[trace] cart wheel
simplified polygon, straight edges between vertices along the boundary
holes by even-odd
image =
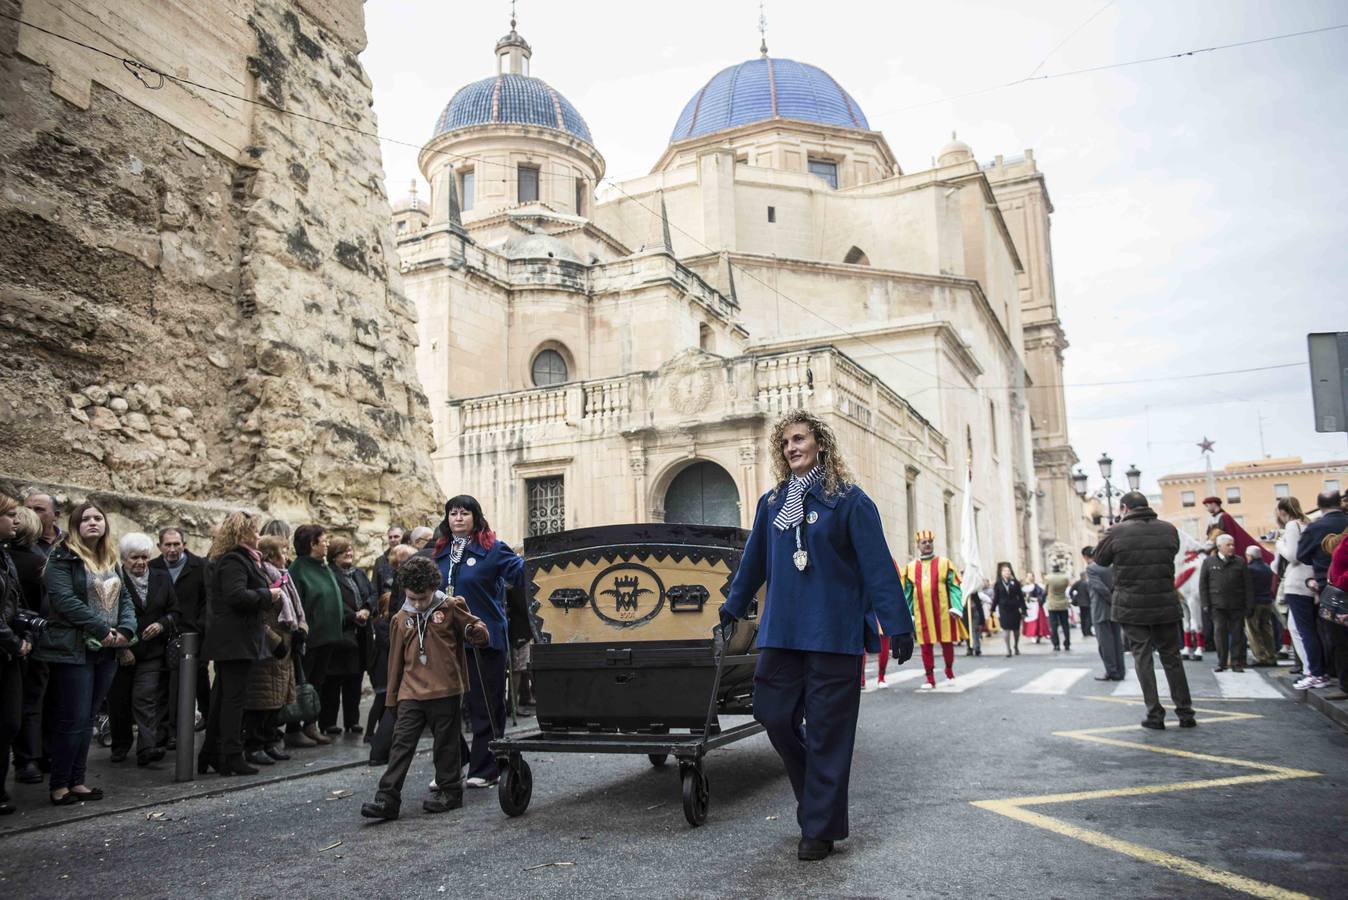
[[[503,812],[510,817],[520,816],[526,811],[531,799],[533,783],[530,767],[524,759],[517,759],[503,769],[500,776],[498,786],[498,799]]]
[[[683,805],[687,821],[694,827],[700,826],[705,823],[709,806],[709,781],[700,767],[688,765],[683,768],[682,777]]]
[[[670,754],[664,753],[653,753],[648,755],[648,758],[652,766],[659,767],[666,765]]]

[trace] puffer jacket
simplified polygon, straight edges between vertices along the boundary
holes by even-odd
[[[1111,614],[1112,620],[1121,624],[1154,625],[1181,621],[1182,607],[1174,583],[1175,573],[1174,562],[1180,548],[1179,534],[1174,526],[1158,518],[1156,512],[1148,506],[1128,511],[1121,522],[1109,528],[1096,548],[1095,563],[1113,567],[1114,579]]]
[[[249,669],[244,704],[244,709],[258,711],[275,710],[295,700],[295,675],[294,664],[289,654],[292,646],[292,633],[287,626],[279,622],[280,607],[273,606],[263,613],[264,638],[270,655],[258,661]],[[276,658],[277,648],[285,644],[284,658]]]

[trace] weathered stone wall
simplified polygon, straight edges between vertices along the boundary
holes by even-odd
[[[128,508],[167,511],[182,502],[199,503],[201,512],[241,504],[296,522],[312,520],[371,539],[391,517],[425,520],[433,515],[437,495],[430,465],[430,416],[415,374],[415,310],[403,296],[394,255],[377,140],[255,104],[239,104],[247,142],[233,159],[215,113],[194,137],[191,97],[161,115],[153,110],[175,98],[90,75],[85,108],[69,79],[34,61],[56,53],[27,47],[14,23],[0,21],[0,438],[5,448],[0,470],[18,483],[49,483],[136,499]],[[364,44],[360,0],[290,3],[273,0],[234,0],[213,8],[222,28],[239,27],[232,45],[251,49],[245,56],[221,51],[222,38],[179,48],[178,58],[203,83],[222,70],[281,110],[373,133],[370,85],[355,56]],[[0,0],[0,10],[61,30],[94,0]],[[149,16],[179,17],[185,6],[149,6]],[[132,36],[121,34],[112,46],[139,59]],[[155,22],[140,20],[137,33],[153,33]]]

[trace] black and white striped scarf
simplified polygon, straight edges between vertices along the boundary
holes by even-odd
[[[822,466],[817,465],[804,476],[792,476],[788,484],[786,501],[773,522],[779,530],[784,531],[802,523],[804,514],[803,496],[811,486],[822,479],[824,471]]]

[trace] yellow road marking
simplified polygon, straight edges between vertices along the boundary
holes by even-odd
[[[1279,766],[1260,762],[1103,737],[1107,734],[1137,731],[1141,726],[1127,725],[1055,732],[1054,736],[1208,762],[1259,770],[1262,774],[1256,774],[1109,789],[976,801],[972,805],[1042,829],[1232,890],[1258,897],[1276,900],[1309,899],[1307,895],[1147,847],[1026,809],[1027,806],[1080,802],[1105,798],[1149,795],[1314,777],[1322,773]],[[1209,717],[1197,719],[1201,724],[1241,721],[1263,718],[1256,714],[1195,708],[1195,712],[1207,713]],[[1087,699],[1143,706],[1142,701],[1109,697],[1092,697]]]
[[[1214,868],[1168,853],[1150,848],[1025,809],[1012,802],[995,801],[977,801],[972,804],[1039,828],[1185,875],[1253,896],[1273,900],[1310,900],[1310,896],[1226,871]]]

